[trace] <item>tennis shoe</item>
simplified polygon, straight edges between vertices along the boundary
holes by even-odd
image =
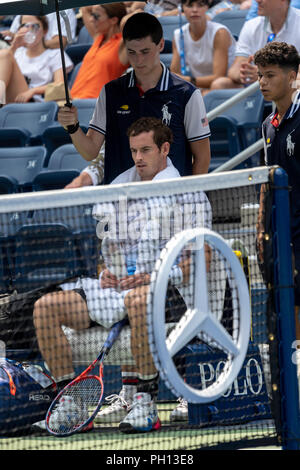
[[[120,431],[125,433],[148,432],[154,430],[158,430],[161,426],[160,420],[159,420],[157,407],[156,403],[152,400],[150,394],[146,393],[135,393],[133,401],[130,411],[124,419],[119,426]]]
[[[173,410],[170,415],[170,421],[188,421],[188,405],[187,401],[182,398],[179,398],[179,403]]]
[[[133,400],[133,396],[136,391],[136,387],[130,386],[130,389],[133,389],[134,393],[129,394],[124,387],[120,391],[119,395],[115,394],[110,395],[105,399],[109,406],[100,410],[95,419],[95,422],[103,423],[107,423],[120,422],[127,414],[129,410]]]
[[[62,396],[50,417],[49,422],[49,428],[56,432],[65,432],[72,429],[74,426],[78,426],[89,418],[88,410],[84,405],[80,406],[77,405],[72,396]],[[93,423],[91,423],[84,428],[80,431],[87,431],[93,428]]]

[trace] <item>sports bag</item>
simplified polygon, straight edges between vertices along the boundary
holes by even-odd
[[[57,393],[55,382],[48,376],[38,366],[32,365],[22,364],[12,360],[1,358],[0,363],[0,437],[7,437],[24,435],[30,433],[32,424],[45,418],[46,413],[50,405]]]

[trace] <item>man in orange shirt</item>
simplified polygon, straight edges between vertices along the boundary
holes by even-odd
[[[121,76],[128,66],[128,61],[126,51],[124,46],[120,29],[120,21],[126,14],[126,9],[124,3],[113,3],[111,4],[96,5],[92,7],[91,14],[96,29],[98,34],[89,50],[85,55],[81,66],[71,89],[71,95],[73,99],[77,99],[98,98],[100,92],[103,86],[108,82]]]

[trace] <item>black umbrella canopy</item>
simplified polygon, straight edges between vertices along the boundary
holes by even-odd
[[[18,15],[20,14],[25,15],[25,14],[32,15],[45,15],[56,11],[56,2],[58,5],[58,9],[61,10],[96,4],[109,3],[113,3],[121,0],[109,0],[105,1],[101,0],[96,1],[92,0],[0,0],[0,15]]]

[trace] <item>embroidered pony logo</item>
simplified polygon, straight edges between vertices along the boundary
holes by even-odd
[[[290,135],[294,132],[295,128],[291,133],[289,133],[286,139],[287,149],[287,155],[290,157],[294,156],[295,144],[292,140],[292,136]]]
[[[169,112],[167,104],[164,104],[162,108],[162,120],[163,124],[167,125],[168,126],[170,125],[170,121],[171,121],[172,114],[170,113]]]

